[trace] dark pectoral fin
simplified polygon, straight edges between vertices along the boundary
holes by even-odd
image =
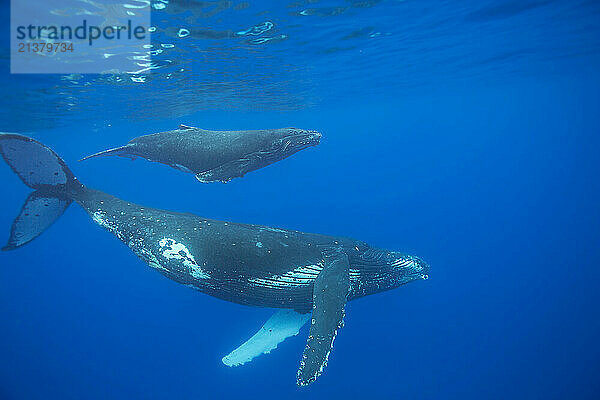
[[[217,182],[227,183],[228,182],[235,178],[242,177],[248,170],[248,165],[252,162],[247,158],[242,158],[236,160],[230,161],[213,169],[196,174],[197,180],[204,183]]]
[[[204,183],[217,181],[225,183],[230,181],[235,178],[242,177],[247,173],[259,169],[268,165],[274,161],[268,159],[268,152],[258,151],[256,152],[247,154],[240,158],[225,163],[210,170],[201,172],[196,175],[196,177],[199,181]]]
[[[313,292],[313,307],[311,325],[309,335],[297,376],[297,385],[302,386],[310,384],[320,375],[327,364],[328,359],[338,329],[343,327],[344,309],[349,288],[349,264],[347,255],[339,250],[326,255],[324,268],[315,280]]]
[[[30,194],[24,204],[18,217],[14,220],[11,231],[10,237],[6,246],[2,250],[11,250],[27,244],[40,235],[62,215],[71,202],[71,199],[59,198],[52,194],[47,194],[37,191]]]

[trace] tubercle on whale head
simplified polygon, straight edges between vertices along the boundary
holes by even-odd
[[[308,145],[315,145],[319,144],[322,137],[321,133],[315,130],[309,130],[294,128],[286,128],[288,135],[295,138],[298,142],[305,143]]]
[[[273,144],[273,148],[284,157],[290,155],[308,147],[319,145],[322,135],[320,132],[313,130],[308,130],[296,128],[284,128],[279,130],[279,138]]]
[[[425,261],[418,257],[395,251],[391,251],[384,249],[370,247],[362,253],[354,254],[350,259],[350,273],[352,297],[360,297],[395,289],[410,282],[420,280],[425,280],[429,278],[429,265]]]
[[[429,264],[419,257],[415,256],[407,255],[397,252],[389,252],[389,258],[390,258],[388,262],[391,267],[393,278],[398,286],[416,280],[425,280],[429,278]]]

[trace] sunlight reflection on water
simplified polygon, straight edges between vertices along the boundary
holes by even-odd
[[[530,0],[522,2],[509,1],[477,3],[457,2],[349,0],[325,1],[298,1],[274,4],[225,1],[152,0],[152,42],[136,60],[138,66],[127,74],[40,76],[21,85],[28,77],[11,75],[12,87],[0,110],[3,130],[20,131],[43,128],[79,119],[112,118],[146,119],[176,117],[207,109],[270,110],[292,110],[315,106],[324,101],[334,101],[350,94],[389,93],[396,95],[403,90],[442,81],[479,78],[495,79],[513,74],[532,73],[557,60],[595,55],[600,47],[600,36],[595,34],[592,22],[600,13],[600,7],[594,2]]]

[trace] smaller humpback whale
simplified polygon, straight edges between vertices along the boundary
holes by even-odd
[[[104,151],[85,157],[81,161],[96,157],[114,155],[134,159],[138,157],[168,165],[179,170],[193,173],[200,182],[227,182],[238,177],[242,177],[247,173],[264,167],[288,157],[305,148],[319,144],[322,135],[316,131],[292,128],[240,131],[211,131],[184,125],[180,125],[179,129],[142,136],[134,138],[126,145]]]
[[[28,197],[13,224],[7,244],[2,250],[16,249],[34,240],[56,221],[73,201],[80,205],[93,220],[129,247],[135,255],[156,271],[172,280],[214,297],[239,304],[279,309],[254,336],[221,359],[225,365],[234,366],[243,364],[262,354],[269,353],[287,338],[297,335],[302,326],[309,322],[309,334],[297,374],[297,385],[304,386],[314,382],[327,365],[336,335],[344,323],[346,303],[357,298],[393,289],[413,281],[427,279],[429,266],[418,257],[374,247],[357,240],[262,226],[214,220],[186,213],[178,213],[134,204],[82,185],[59,156],[46,146],[30,138],[14,134],[0,134],[0,155],[25,184],[34,190]]]

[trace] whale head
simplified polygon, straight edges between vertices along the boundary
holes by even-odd
[[[391,280],[396,287],[415,280],[428,279],[429,275],[429,265],[419,257],[404,254],[397,252],[388,252],[388,263],[390,270],[389,272]]]
[[[312,130],[308,130],[296,128],[284,128],[275,130],[272,145],[272,151],[280,159],[285,158],[295,153],[308,147],[319,145],[322,135],[320,132]]]
[[[358,257],[352,259],[351,264],[355,269],[350,271],[351,275],[360,281],[361,293],[357,293],[359,296],[368,294],[372,294],[393,289],[413,281],[428,279],[429,275],[429,265],[419,257],[409,255],[399,252],[374,248],[370,248]]]

